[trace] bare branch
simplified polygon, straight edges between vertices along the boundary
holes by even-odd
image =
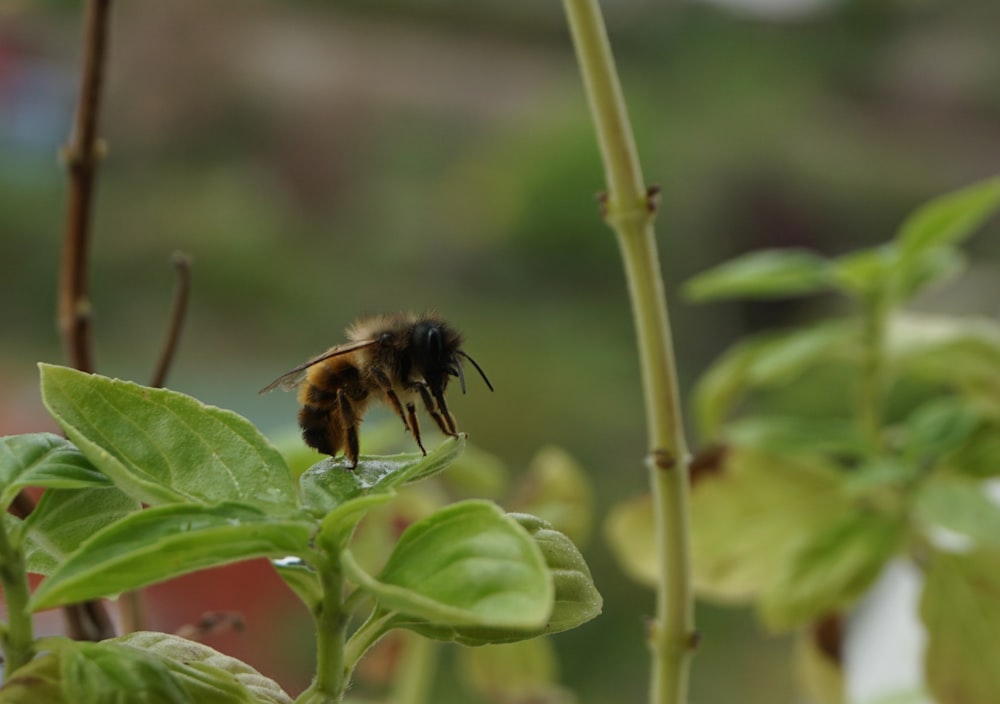
[[[179,343],[188,303],[191,279],[191,260],[185,253],[177,252],[173,257],[173,261],[178,277],[168,334],[159,362],[150,385],[154,387],[162,387],[165,382]]]

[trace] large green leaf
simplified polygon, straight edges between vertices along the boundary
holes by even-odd
[[[110,485],[110,480],[94,468],[92,464],[69,441],[50,433],[34,433],[0,438],[0,510],[5,510],[20,490],[27,487],[63,488],[98,487]]]
[[[957,244],[968,237],[986,222],[1000,207],[1000,177],[995,177],[971,185],[954,192],[927,202],[905,220],[897,235],[896,240],[905,256],[912,256],[940,246]]]
[[[831,284],[830,264],[827,259],[807,251],[794,249],[775,250],[752,252],[723,263],[689,280],[685,285],[685,293],[691,300],[702,301],[729,298],[768,298],[800,295],[829,289]]]
[[[0,693],[0,704],[103,704],[140,701],[147,704],[291,704],[291,700],[277,684],[235,659],[221,654],[206,646],[168,635],[140,632],[121,638],[95,643],[70,641],[63,638],[48,638],[41,644],[45,654],[11,674]]]
[[[757,596],[771,587],[798,549],[833,524],[851,506],[839,472],[819,457],[787,457],[737,447],[728,454],[721,472],[707,475],[694,483],[691,496],[692,540],[695,585],[703,596],[724,601],[744,601]]]
[[[150,505],[180,502],[212,503],[235,501],[273,513],[289,515],[297,509],[296,489],[288,468],[278,451],[245,419],[234,413],[203,404],[188,396],[164,389],[155,389],[61,367],[42,364],[41,369],[43,402],[68,436],[93,463],[126,492]]]
[[[942,704],[994,704],[1000,691],[1000,615],[1000,552],[994,549],[958,554],[939,552],[931,553],[919,611],[929,637],[925,654],[925,679],[934,698]]]
[[[443,626],[476,626],[529,630],[543,628],[552,613],[554,589],[552,578],[539,547],[523,527],[490,502],[470,500],[453,504],[410,526],[405,530],[381,573],[375,578],[364,572],[346,549],[341,557],[348,577],[375,596],[381,608]]]
[[[855,509],[847,512],[835,522],[808,535],[779,570],[762,595],[760,609],[765,623],[774,629],[784,629],[802,625],[833,611],[841,610],[854,602],[877,578],[886,562],[897,552],[903,535],[903,526],[899,519],[870,511]]]
[[[88,540],[41,584],[32,598],[31,608],[35,610],[119,593],[200,569],[255,557],[276,557],[307,554],[314,523],[306,521],[268,517],[255,508],[232,504],[222,504],[216,506],[168,505],[134,513],[100,531]]]
[[[51,489],[45,492],[35,509],[25,521],[26,537],[26,562],[29,571],[49,575],[74,552],[80,545],[97,532],[141,508],[141,504],[114,486],[103,488],[65,489]]]

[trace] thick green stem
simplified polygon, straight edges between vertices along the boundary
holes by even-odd
[[[344,577],[338,561],[331,555],[328,560],[321,560],[317,570],[323,591],[323,597],[314,614],[317,631],[317,655],[316,676],[311,686],[296,699],[297,704],[340,704],[347,685],[344,654],[346,637],[347,615],[344,609]]]
[[[608,187],[604,216],[616,234],[623,257],[637,332],[649,444],[648,466],[654,503],[657,552],[662,558],[657,593],[657,613],[649,633],[652,662],[650,704],[683,704],[686,700],[690,659],[696,641],[691,580],[688,509],[688,456],[680,411],[680,399],[666,303],[652,223],[657,204],[644,185],[635,145],[603,20],[596,0],[564,0],[565,6],[605,168]]]
[[[3,591],[8,615],[8,623],[1,640],[4,657],[4,671],[8,675],[31,660],[34,655],[34,642],[32,618],[27,608],[29,594],[23,551],[11,537],[4,522],[0,519],[0,585]]]

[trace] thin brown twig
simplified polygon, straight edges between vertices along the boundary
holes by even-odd
[[[150,385],[157,388],[164,385],[179,343],[188,303],[191,280],[191,259],[185,254],[177,251],[172,260],[178,276],[168,334],[161,356]]]
[[[89,0],[87,4],[84,31],[82,84],[73,131],[64,155],[70,179],[70,187],[65,236],[59,285],[59,324],[69,362],[74,368],[88,372],[94,372],[88,268],[90,237],[96,171],[101,155],[97,134],[100,98],[104,80],[104,69],[108,43],[111,0]],[[78,640],[101,640],[115,635],[113,626],[102,603],[96,600],[64,607],[68,636]]]
[[[59,324],[68,358],[72,366],[82,371],[90,372],[94,370],[91,328],[91,308],[88,271],[89,247],[96,171],[101,155],[98,139],[98,119],[108,41],[111,0],[89,0],[86,7],[83,53],[83,70],[80,97],[71,139],[64,154],[70,179],[70,189],[60,282],[59,309]]]

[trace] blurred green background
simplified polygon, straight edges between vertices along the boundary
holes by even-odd
[[[169,386],[244,414],[274,436],[293,431],[295,402],[291,395],[257,396],[257,389],[291,366],[341,340],[344,326],[364,312],[436,309],[466,333],[468,350],[491,376],[496,394],[471,379],[468,396],[452,395],[452,409],[473,442],[519,468],[545,443],[560,444],[586,465],[597,488],[599,511],[644,490],[644,421],[628,303],[615,244],[592,199],[604,182],[559,2],[377,0],[172,2],[129,0],[116,5],[102,133],[109,144],[98,190],[92,265],[97,366],[105,374],[147,382],[163,341],[173,285],[170,254],[181,249],[195,261],[191,309]],[[617,0],[604,4],[648,180],[664,189],[658,231],[684,388],[733,340],[753,330],[785,326],[838,308],[833,299],[691,306],[676,294],[685,278],[736,254],[761,247],[802,246],[833,254],[881,241],[921,201],[996,172],[1000,159],[1000,7],[995,0],[731,0],[718,4]],[[49,429],[36,389],[36,361],[63,361],[53,311],[67,186],[56,154],[66,139],[76,95],[81,3],[2,0],[0,30],[0,434]],[[601,619],[557,638],[565,681],[584,703],[643,700],[648,666],[642,634],[653,596],[621,575],[598,533],[584,549],[606,601]],[[796,702],[789,641],[763,635],[747,612],[701,606],[702,646],[693,668],[693,702]],[[923,308],[997,315],[1000,296],[997,226],[973,239],[971,272],[920,302]],[[310,670],[308,621],[297,617],[287,632],[265,636],[282,655],[250,662],[294,688]],[[445,662],[435,702],[472,702]]]

